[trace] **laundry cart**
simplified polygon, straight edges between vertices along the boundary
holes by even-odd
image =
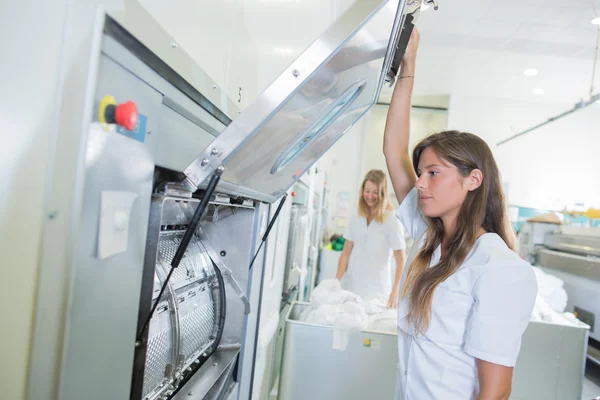
[[[279,400],[323,400],[342,399],[346,400],[385,399],[394,399],[394,394],[398,360],[397,335],[393,333],[366,331],[335,332],[332,327],[299,321],[299,316],[310,304],[296,302],[292,306],[286,320],[284,351],[279,390]],[[334,349],[334,346],[342,349]]]
[[[397,334],[372,331],[335,332],[334,328],[300,321],[299,317],[310,304],[306,303],[294,303],[287,316],[283,359],[279,390],[279,400],[329,400],[333,399],[356,400],[374,399],[381,400],[394,399],[398,359]],[[581,399],[584,373],[585,353],[588,337],[588,326],[582,323],[578,326],[571,326],[532,321],[524,334],[520,353],[514,373],[511,400],[577,400]],[[338,351],[334,347],[343,348]]]

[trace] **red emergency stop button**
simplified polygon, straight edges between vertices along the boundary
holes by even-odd
[[[121,104],[116,104],[116,102],[112,96],[105,96],[101,103],[99,112],[100,118],[100,122],[108,124],[116,124],[123,127],[129,131],[133,131],[137,127],[139,116],[136,104],[131,100]]]
[[[115,120],[118,125],[122,126],[129,131],[133,131],[136,127],[138,122],[138,112],[137,107],[133,101],[127,101],[127,102],[116,106],[115,115]]]

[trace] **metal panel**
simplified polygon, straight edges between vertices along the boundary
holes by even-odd
[[[305,323],[297,320],[300,313],[308,304],[295,303],[291,309],[286,320],[284,348],[279,390],[279,398],[287,400],[310,399],[314,400],[337,399],[359,400],[368,399],[393,399],[395,393],[398,359],[397,338],[395,334],[353,331],[348,333],[348,345],[345,351],[334,350],[332,346],[333,336],[333,328]],[[363,341],[367,338],[371,339],[372,346],[366,348]],[[345,384],[332,384],[342,375]]]
[[[173,398],[173,400],[199,400],[204,399],[213,387],[214,382],[216,382],[228,371],[230,366],[235,363],[239,352],[239,348],[222,349],[213,354],[199,370]]]
[[[200,186],[213,169],[222,164],[227,165],[222,179],[239,187],[248,188],[272,197],[272,202],[279,196],[375,103],[387,71],[384,64],[394,24],[401,24],[400,18],[395,20],[397,9],[403,10],[405,0],[358,0],[327,30],[228,127],[185,171],[190,187]],[[377,38],[378,32],[386,32],[385,39]]]
[[[253,266],[250,272],[247,291],[249,299],[251,303],[251,309],[256,311],[246,316],[242,345],[240,356],[240,368],[238,372],[239,390],[239,395],[240,399],[246,399],[251,397],[255,365],[260,313],[261,299],[265,276],[265,248],[263,246],[255,261]],[[269,204],[260,203],[257,207],[255,217],[253,229],[253,235],[252,256],[258,251],[261,240],[265,232],[269,222]]]
[[[81,224],[79,228],[72,300],[70,307],[65,349],[64,369],[61,384],[61,398],[66,400],[122,398],[123,393],[129,393],[136,327],[154,168],[149,152],[143,144],[113,132],[106,132],[96,123],[90,126],[87,155],[85,159],[86,171]],[[98,237],[102,194],[107,191],[124,191],[138,194],[129,219],[128,247],[124,252],[102,259],[97,256]],[[87,369],[90,365],[94,365],[94,374]],[[135,169],[130,168],[133,161]]]
[[[198,149],[207,147],[213,140],[214,136],[180,114],[168,107],[164,105],[161,112],[160,136],[158,140],[157,165],[163,166],[172,170],[181,171],[194,159],[197,154]]]
[[[181,172],[196,156],[199,148],[206,148],[225,126],[206,111],[183,94],[111,37],[104,34],[95,102],[96,104],[94,117],[97,118],[97,106],[105,94],[111,94],[120,102],[131,100],[135,102],[141,114],[154,116],[148,122],[145,142],[155,158],[156,165]]]
[[[549,268],[565,272],[588,279],[596,281],[600,281],[600,258],[589,256],[582,256],[541,248],[537,252],[537,257],[536,264]]]
[[[274,390],[278,392],[279,388],[280,377],[282,369],[284,346],[286,323],[286,318],[288,317],[292,304],[287,303],[282,307],[279,316],[279,322],[274,340],[273,359],[270,374],[268,388],[270,393]]]
[[[306,245],[309,216],[305,207],[292,206],[291,215],[291,219],[289,227],[289,238],[287,244],[287,255],[284,279],[283,292],[288,293],[295,288],[299,290],[299,280],[303,266],[307,261],[302,259]]]
[[[540,323],[530,323],[523,337],[522,343],[513,378],[513,389],[510,400],[528,400],[533,399],[556,400],[581,400],[585,366],[585,354],[588,337],[588,329],[557,325],[538,322]]]
[[[224,129],[226,125],[215,117],[184,93],[172,83],[167,81],[160,73],[154,70],[141,59],[135,56],[129,49],[112,37],[105,34],[102,40],[102,51],[103,55],[116,62],[123,68],[163,95],[163,104],[197,123],[206,130],[212,134],[219,133]],[[220,92],[219,89],[210,88],[211,92]],[[136,43],[135,39],[131,38],[129,42]],[[200,88],[198,88],[199,93],[203,93]],[[200,75],[201,71],[195,71]]]
[[[569,235],[549,232],[551,233],[546,234],[544,238],[544,245],[552,249],[584,255],[600,256],[600,237],[592,237],[576,235]]]
[[[169,305],[169,310],[163,306],[158,308],[150,323],[147,349],[143,349],[144,339],[137,349],[135,367],[136,372],[133,384],[133,398],[154,399],[161,395],[168,395],[178,389],[179,382],[194,373],[197,365],[207,360],[218,337],[220,317],[223,311],[218,300],[220,291],[225,290],[218,283],[215,270],[208,256],[204,237],[198,234],[193,237],[178,268],[174,270],[167,287],[167,300],[172,301]],[[145,267],[156,271],[161,279],[159,284],[154,280],[152,301],[155,301],[165,276],[170,272],[172,260],[187,226],[199,202],[197,198],[180,198],[161,195],[154,195],[149,234],[158,236],[157,246],[149,236]],[[211,201],[209,223],[220,224],[228,219],[236,220],[237,209],[252,213],[253,209],[246,206],[234,206],[235,210],[217,212],[217,208],[233,207]],[[165,332],[169,334],[171,354],[164,347],[162,353],[157,351],[152,345],[163,338]],[[150,303],[140,305],[140,324],[148,315]],[[139,386],[140,368],[144,368],[143,391]],[[142,289],[144,299],[148,299],[148,286]],[[202,383],[206,385],[214,385],[215,381]],[[145,355],[146,362],[140,363]],[[171,312],[167,318],[166,311]]]
[[[122,65],[128,60],[117,59],[107,56],[104,51],[100,57],[96,90],[94,98],[93,119],[97,121],[100,102],[105,95],[112,95],[119,102],[124,102],[130,100],[135,102],[139,112],[144,115],[150,117],[147,121],[147,130],[144,142],[156,160],[155,152],[157,148],[157,141],[159,132],[161,103],[163,97],[159,90],[149,85],[139,77],[131,72]],[[111,39],[104,35],[103,38],[103,46],[106,46],[106,42]]]
[[[278,398],[287,400],[304,399],[320,400],[337,399],[390,399],[394,398],[398,356],[396,335],[366,331],[349,333],[348,346],[345,351],[332,350],[333,328],[299,321],[298,316],[309,304],[295,303],[286,320],[285,344],[284,357]],[[588,333],[587,327],[562,326],[541,322],[531,322],[523,335],[521,349],[515,368],[511,400],[547,399],[552,400],[581,399]],[[365,338],[371,339],[371,346],[366,348],[363,344]],[[343,384],[333,384],[340,376],[344,377]],[[374,340],[380,342],[374,347]]]
[[[196,91],[200,92],[210,102],[205,108],[215,107],[230,118],[235,118],[238,111],[236,103],[228,97],[224,91],[212,89],[216,82],[209,77],[189,55],[184,49],[179,48],[173,38],[140,3],[138,0],[124,0],[117,3],[125,3],[125,6],[118,7],[109,10],[109,15],[113,18],[148,49],[177,73],[180,77],[173,77],[172,82],[183,81]]]

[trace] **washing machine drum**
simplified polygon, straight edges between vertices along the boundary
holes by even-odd
[[[193,374],[218,346],[223,326],[225,307],[225,293],[223,280],[218,270],[213,264],[199,238],[193,237],[180,264],[174,271],[149,325],[142,394],[142,399],[152,400],[162,398],[181,381]],[[157,260],[154,283],[152,305],[156,301],[170,268],[170,264],[183,236],[183,231],[172,233],[162,233],[159,239]]]

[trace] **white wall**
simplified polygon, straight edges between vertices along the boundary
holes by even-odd
[[[358,203],[357,195],[360,183],[358,178],[364,170],[365,158],[364,145],[365,133],[371,117],[367,114],[329,150],[320,161],[321,167],[325,169],[327,174],[327,232],[328,237],[335,233],[343,233],[347,224],[348,211],[351,214],[356,210]],[[344,198],[340,198],[340,194],[346,194]]]
[[[387,169],[383,155],[383,135],[388,107],[379,105],[374,107],[323,157],[322,165],[328,170],[328,214],[327,227],[329,235],[336,233],[340,234],[344,232],[349,217],[356,213],[358,204],[360,185],[367,171],[373,169],[380,169],[387,173]],[[411,117],[411,148],[420,140],[432,133],[446,129],[447,121],[447,113],[443,111],[432,111],[413,109]],[[339,198],[340,193],[349,193],[348,201]],[[394,196],[391,192],[393,205],[397,205]],[[414,104],[422,104],[428,102],[425,100]]]
[[[582,202],[588,206],[600,207],[600,188],[596,172],[600,170],[600,104],[595,104],[498,147],[497,142],[571,108],[574,104],[534,103],[465,96],[452,96],[449,113],[449,127],[478,134],[486,140],[494,153],[504,180],[510,187],[508,198],[510,204],[528,207],[559,210]]]
[[[0,128],[2,132],[2,144],[0,148],[0,178],[3,188],[0,198],[0,253],[2,257],[0,264],[3,285],[0,294],[0,312],[2,316],[2,339],[0,343],[0,358],[3,364],[0,380],[1,398],[17,400],[24,399],[25,395],[37,283],[40,246],[44,218],[43,213],[49,156],[56,119],[57,79],[66,7],[66,1],[37,2],[34,13],[27,2],[5,2],[2,6],[0,30],[0,47],[3,51],[2,72],[0,76],[0,86],[6,95],[0,101]],[[45,45],[39,46],[42,38]]]
[[[175,2],[156,0],[139,0],[145,8],[216,83],[241,109],[245,108],[311,44],[332,22],[352,4],[354,0],[307,0],[299,1],[243,0],[216,1],[212,0],[179,0]]]

